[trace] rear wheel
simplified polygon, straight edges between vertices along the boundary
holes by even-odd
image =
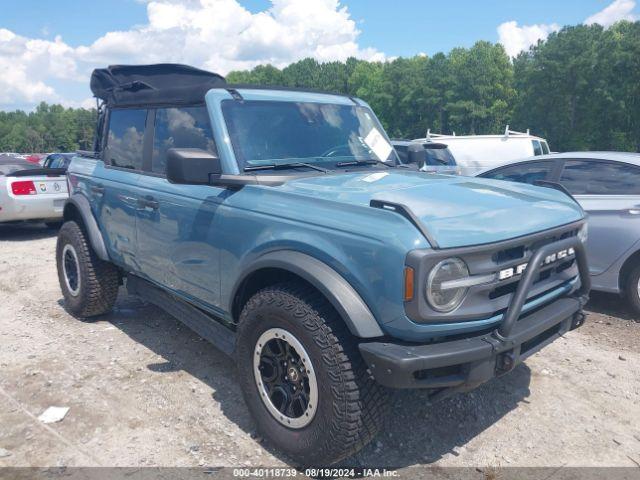
[[[284,283],[258,291],[246,304],[240,316],[236,354],[240,381],[245,400],[262,435],[271,440],[276,446],[302,464],[330,464],[354,454],[372,439],[382,424],[387,392],[369,377],[353,337],[330,304],[315,289]]]
[[[640,318],[640,262],[630,272],[626,279],[626,283],[624,286],[625,295],[628,303],[637,319]]]
[[[64,222],[58,234],[56,253],[58,276],[60,285],[65,301],[65,308],[73,315],[84,318],[100,315],[109,312],[112,308],[116,300],[119,286],[118,270],[113,264],[103,261],[97,257],[88,242],[84,232],[75,221]]]

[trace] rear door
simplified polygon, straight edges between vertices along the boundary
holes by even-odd
[[[586,159],[565,160],[559,182],[572,193],[589,215],[589,231],[587,249],[591,274],[597,275],[605,271],[640,239],[640,167],[621,162]]]
[[[155,126],[151,160],[140,183],[141,203],[138,212],[137,232],[138,237],[140,265],[143,274],[154,282],[178,292],[193,301],[202,303],[206,307],[219,306],[220,276],[219,257],[220,253],[216,245],[216,234],[215,223],[217,207],[227,193],[226,189],[203,185],[178,185],[169,183],[166,179],[166,155],[169,148],[198,148],[216,153],[208,112],[204,106],[175,108],[159,108],[153,112]]]
[[[138,270],[136,233],[137,209],[139,196],[137,191],[145,153],[145,128],[147,120],[147,109],[116,109],[109,112],[106,140],[106,144],[103,149],[103,163],[98,162],[92,175],[86,177],[88,194],[94,214],[99,224],[110,257],[115,263],[128,267],[134,271]]]

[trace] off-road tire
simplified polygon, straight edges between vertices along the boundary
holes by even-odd
[[[87,318],[104,314],[112,309],[117,297],[119,285],[119,276],[117,268],[111,263],[99,259],[91,247],[82,228],[75,221],[66,221],[59,230],[56,248],[56,259],[59,282],[64,297],[66,310],[73,315],[80,318]],[[71,245],[77,255],[80,281],[78,295],[73,295],[67,285],[63,268],[63,251],[67,244]]]
[[[640,263],[636,265],[626,277],[626,281],[624,287],[625,296],[635,318],[640,318],[640,293],[638,287],[640,283]]]
[[[256,422],[260,434],[303,466],[331,464],[354,455],[374,437],[383,423],[387,402],[387,392],[370,378],[353,337],[335,310],[319,292],[308,286],[300,286],[293,283],[283,283],[259,290],[245,305],[240,316],[237,337],[236,357],[240,383],[246,403]],[[309,354],[317,379],[318,405],[311,423],[299,429],[287,428],[274,418],[263,402],[254,374],[253,360],[257,341],[264,332],[273,328],[283,328],[295,336]]]

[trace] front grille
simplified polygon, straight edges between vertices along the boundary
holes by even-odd
[[[577,235],[578,229],[573,229],[547,237],[528,243],[495,252],[492,256],[496,270],[500,271],[503,267],[511,268],[526,264],[528,260],[538,248],[543,246],[563,239],[572,237]],[[544,282],[552,280],[561,273],[575,265],[575,257],[565,261],[557,260],[548,267],[543,268],[534,281],[534,285],[538,285]],[[490,299],[494,299],[514,293],[516,291],[522,275],[516,275],[498,284],[488,295]],[[549,286],[550,291],[553,287]]]
[[[567,231],[539,239],[530,243],[526,243],[526,238],[521,245],[511,247],[493,253],[492,258],[497,267],[518,260],[524,260],[532,255],[532,252],[545,245],[568,238],[576,236],[578,233],[579,229],[574,228]]]
[[[524,258],[525,254],[525,246],[518,246],[496,252],[493,256],[493,260],[496,264],[500,264]]]
[[[523,276],[526,265],[536,251],[543,246],[576,236],[583,222],[577,222],[566,226],[499,243],[451,249],[418,251],[417,255],[408,257],[408,265],[425,274],[418,276],[416,291],[425,292],[427,273],[442,259],[452,257],[460,258],[466,263],[472,276],[480,276],[495,275],[494,280],[470,287],[462,304],[451,314],[437,312],[431,308],[423,295],[417,296],[416,301],[405,304],[405,309],[411,319],[423,323],[448,323],[487,319],[505,311]],[[534,281],[526,299],[527,303],[567,284],[577,276],[577,264],[574,256],[570,256],[567,249],[565,257],[550,259],[548,265],[543,266]]]

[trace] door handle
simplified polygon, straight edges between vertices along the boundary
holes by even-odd
[[[159,203],[154,197],[150,196],[146,196],[144,197],[139,199],[138,202],[139,207],[145,209],[157,210],[159,207]]]
[[[632,208],[627,210],[628,213],[632,215],[640,215],[640,207],[638,208]]]
[[[101,185],[91,186],[91,192],[97,195],[101,195],[105,193],[105,188]]]

